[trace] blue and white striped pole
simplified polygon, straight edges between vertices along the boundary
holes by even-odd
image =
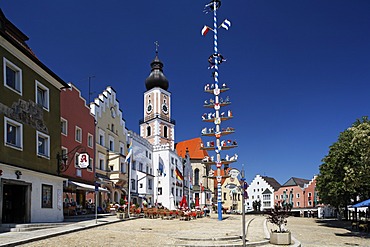
[[[218,54],[218,36],[217,15],[217,3],[215,0],[213,3],[213,10],[214,16],[213,14],[214,28],[214,53],[213,57],[215,66],[214,67],[214,77],[215,87],[216,91],[219,87],[218,76],[218,64],[219,62],[217,54]],[[221,183],[221,168],[218,166],[217,169],[217,174],[218,178],[217,189],[218,193],[217,194],[217,202],[218,216],[218,220],[222,221],[222,204]],[[220,138],[216,136],[216,146],[220,151]],[[219,151],[216,156],[217,162],[219,164],[221,161],[221,156]],[[216,122],[216,133],[220,133],[220,124]],[[216,94],[215,92],[215,103],[218,104],[219,102],[219,98],[218,93]],[[216,110],[216,119],[220,118],[219,114],[219,110],[217,108]]]

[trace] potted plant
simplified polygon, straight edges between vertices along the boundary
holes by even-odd
[[[267,220],[278,228],[274,230],[271,230],[270,239],[270,243],[272,244],[283,245],[287,245],[291,244],[291,235],[290,231],[285,228],[285,227],[287,223],[287,219],[289,216],[289,212],[291,211],[292,205],[291,203],[286,203],[285,201],[283,202],[278,202],[269,214]]]

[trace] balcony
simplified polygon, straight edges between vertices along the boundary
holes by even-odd
[[[152,120],[155,119],[160,119],[175,125],[176,123],[176,121],[175,120],[170,118],[166,115],[162,114],[151,114],[147,116],[143,119],[139,120],[139,124],[147,123]]]
[[[110,180],[127,180],[128,177],[126,173],[123,173],[119,171],[111,171],[110,170],[109,175]]]

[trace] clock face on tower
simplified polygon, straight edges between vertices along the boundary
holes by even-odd
[[[166,104],[162,104],[162,111],[164,114],[168,114],[168,106]]]
[[[148,114],[152,112],[153,109],[152,104],[148,104],[148,105],[146,110]]]

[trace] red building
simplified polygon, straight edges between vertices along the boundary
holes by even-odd
[[[81,97],[80,91],[73,85],[69,84],[71,88],[62,90],[60,102],[61,107],[61,153],[58,160],[59,164],[59,172],[62,177],[68,178],[68,182],[64,185],[64,210],[65,214],[88,213],[93,210],[94,195],[95,185],[94,160],[95,154],[94,149],[95,137],[95,121],[90,112],[90,108],[86,104],[85,99]],[[89,166],[86,168],[79,168],[78,155],[86,152],[89,156]]]

